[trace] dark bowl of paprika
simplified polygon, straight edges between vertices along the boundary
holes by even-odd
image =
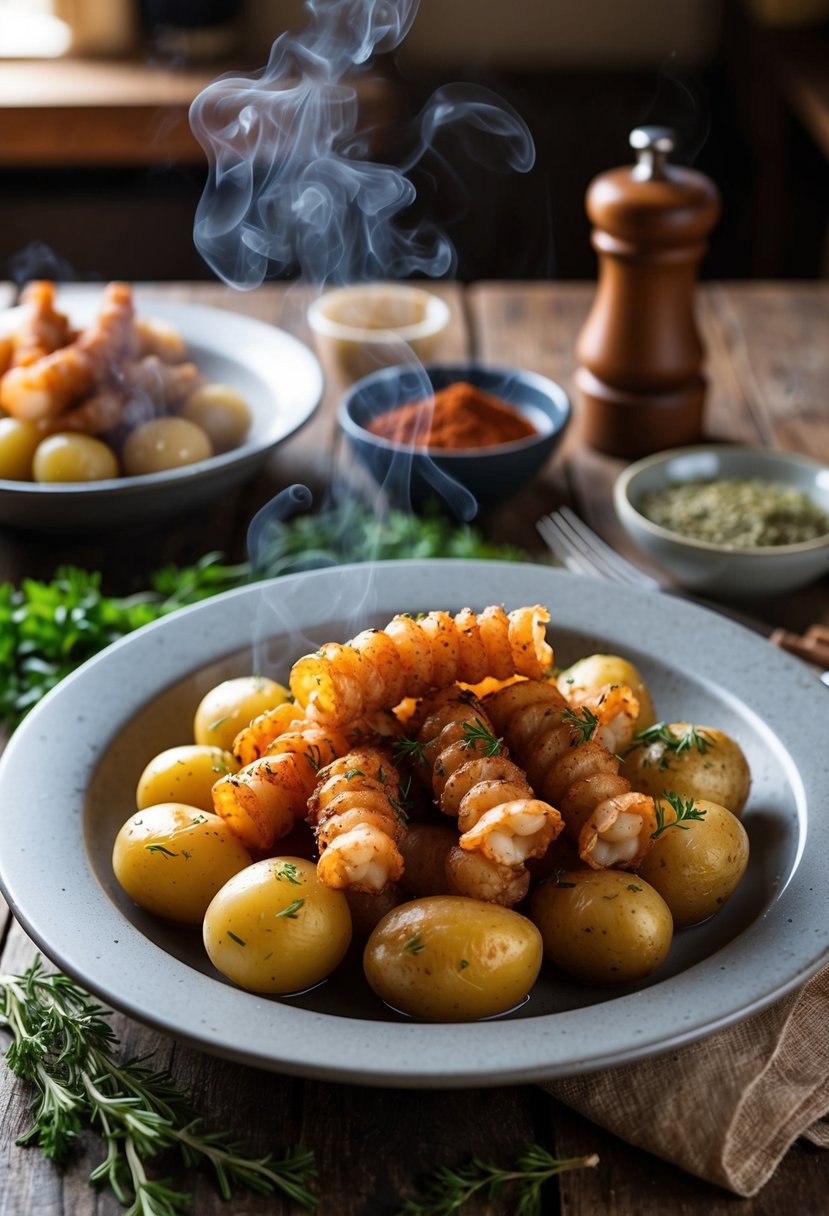
[[[571,417],[571,405],[566,391],[558,384],[534,372],[468,363],[423,366],[416,363],[377,370],[352,385],[340,402],[338,420],[353,452],[396,507],[419,509],[432,499],[465,520],[514,496],[540,472],[561,441]]]

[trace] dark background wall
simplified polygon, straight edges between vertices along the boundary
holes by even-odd
[[[826,222],[829,211],[829,169],[819,137],[792,100],[791,77],[804,50],[813,66],[822,53],[829,82],[827,25],[796,29],[767,27],[736,1],[725,6],[712,53],[703,64],[688,69],[668,60],[655,67],[482,67],[459,62],[433,63],[401,54],[383,66],[391,78],[397,113],[380,133],[380,156],[394,159],[396,124],[410,118],[439,83],[461,79],[484,83],[512,103],[530,127],[536,145],[537,161],[529,175],[496,175],[464,165],[464,193],[442,182],[440,161],[427,162],[414,180],[419,192],[414,212],[428,213],[446,229],[457,249],[459,278],[591,278],[595,267],[583,204],[585,189],[595,173],[630,160],[628,131],[645,121],[675,125],[682,136],[679,159],[711,175],[723,193],[723,214],[702,271],[707,278],[816,277],[827,274]],[[58,273],[58,277],[156,279],[211,277],[192,243],[193,214],[205,179],[203,169],[172,164],[148,169],[1,170],[0,175],[0,278]]]

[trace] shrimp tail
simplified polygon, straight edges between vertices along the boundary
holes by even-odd
[[[656,826],[653,800],[644,795],[632,795],[629,781],[619,774],[619,758],[606,747],[605,739],[619,740],[632,730],[639,707],[630,689],[611,688],[599,690],[592,696],[572,706],[552,682],[529,680],[512,684],[484,698],[485,709],[517,759],[525,762],[532,787],[540,798],[554,800],[561,812],[567,837],[577,846],[582,863],[596,869],[612,867],[631,869],[639,864],[653,844],[652,834]]]

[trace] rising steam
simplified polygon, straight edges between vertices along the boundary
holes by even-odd
[[[414,202],[415,190],[406,175],[433,145],[438,134],[450,132],[458,145],[457,158],[470,157],[492,170],[529,171],[535,159],[532,138],[520,115],[489,90],[471,85],[446,85],[435,93],[420,116],[414,148],[398,166],[368,162],[366,134],[359,129],[357,93],[347,81],[375,55],[398,48],[416,16],[420,0],[306,0],[310,21],[301,35],[284,34],[274,43],[267,66],[253,77],[222,76],[192,102],[190,123],[209,160],[209,175],[193,224],[195,244],[206,261],[223,280],[240,289],[256,288],[267,276],[297,274],[318,285],[414,275],[442,276],[452,271],[456,259],[451,243],[435,224],[425,221],[407,229],[398,217]]]

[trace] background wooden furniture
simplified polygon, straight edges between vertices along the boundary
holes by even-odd
[[[629,16],[615,55],[596,54],[608,37],[608,0],[594,0],[592,12],[606,15],[596,28],[587,5],[559,30],[571,53],[558,59],[546,41],[531,50],[517,33],[531,6],[537,22],[540,6],[525,4],[505,43],[497,4],[486,5],[472,41],[459,46],[457,12],[434,46],[420,34],[390,62],[380,57],[375,77],[358,76],[363,126],[392,141],[379,158],[394,164],[411,142],[411,124],[436,86],[462,80],[489,88],[514,106],[528,124],[537,148],[530,173],[491,173],[467,161],[459,183],[435,155],[411,176],[418,189],[418,207],[445,230],[457,248],[457,279],[592,279],[596,268],[582,199],[593,175],[630,160],[628,132],[645,121],[675,126],[681,138],[676,160],[693,164],[716,180],[725,203],[702,273],[712,279],[754,277],[808,278],[827,275],[829,39],[826,25],[801,29],[771,29],[753,18],[747,0],[663,4],[650,22],[642,20],[643,0]],[[300,1],[274,0],[271,5],[248,5],[248,38],[236,61],[175,70],[139,60],[0,61],[0,277],[58,274],[64,278],[210,279],[211,273],[192,244],[192,222],[208,166],[186,120],[190,100],[225,70],[259,69],[286,20],[299,30],[306,23]],[[421,19],[430,30],[448,21],[435,0]],[[440,138],[437,149],[454,168],[461,144]],[[665,29],[671,10],[678,12],[662,51],[653,30]],[[543,19],[555,31],[559,13]],[[61,269],[50,267],[44,243]]]
[[[599,1168],[566,1175],[547,1189],[545,1212],[553,1216],[776,1216],[782,1209],[803,1216],[824,1216],[829,1188],[829,1155],[796,1143],[767,1187],[753,1200],[741,1200],[630,1147],[560,1106],[534,1087],[512,1086],[483,1091],[404,1091],[342,1086],[269,1074],[208,1057],[117,1015],[114,1024],[129,1053],[154,1052],[159,1066],[169,1066],[213,1126],[230,1128],[258,1151],[300,1142],[318,1154],[323,1216],[391,1216],[435,1164],[459,1165],[473,1155],[507,1164],[533,1139],[564,1157],[598,1151]],[[699,314],[708,349],[711,384],[707,430],[712,439],[760,443],[804,451],[829,463],[829,420],[827,416],[829,284],[714,284],[700,291]],[[322,496],[331,468],[337,386],[332,384],[314,421],[277,451],[257,482],[192,519],[181,519],[159,534],[78,539],[0,532],[0,576],[16,580],[26,573],[47,578],[62,560],[104,569],[110,590],[126,592],[142,585],[148,571],[167,561],[189,561],[214,548],[242,557],[245,526],[258,505],[287,484],[305,480]],[[452,306],[453,320],[441,354],[448,358],[472,353],[487,361],[517,364],[552,376],[571,388],[574,343],[593,294],[587,285],[479,283],[465,290],[454,284],[436,285]],[[16,1147],[13,1140],[27,1127],[26,1090],[0,1068],[0,1216],[113,1216],[121,1210],[110,1196],[95,1197],[85,1178],[98,1159],[93,1148],[62,1176],[35,1151]],[[609,500],[610,484],[623,462],[600,456],[581,445],[576,423],[560,455],[518,497],[481,523],[489,536],[515,541],[543,560],[546,553],[533,527],[537,517],[567,500],[608,538],[624,548]],[[303,296],[294,288],[267,286],[250,295],[235,295],[213,284],[142,287],[138,298],[148,310],[153,297],[227,306],[275,322],[307,339]],[[810,589],[750,608],[765,621],[800,632],[811,622],[829,623],[829,579]],[[175,1184],[194,1191],[197,1216],[288,1214],[289,1204],[242,1195],[224,1206],[206,1179],[173,1170]],[[18,972],[31,962],[35,948],[8,914],[4,915],[0,968]],[[509,1196],[490,1204],[482,1199],[465,1207],[463,1216],[511,1216]]]

